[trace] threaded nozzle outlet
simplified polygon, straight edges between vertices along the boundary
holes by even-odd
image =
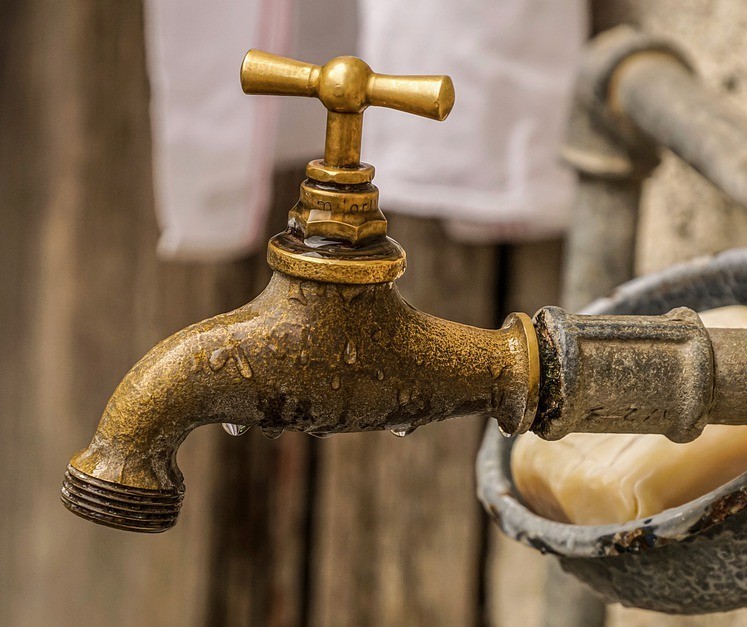
[[[65,507],[75,514],[90,521],[117,529],[146,533],[159,533],[167,530],[175,525],[183,498],[183,490],[155,490],[132,487],[95,478],[68,465],[61,492],[61,499]]]

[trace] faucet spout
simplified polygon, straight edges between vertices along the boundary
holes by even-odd
[[[158,344],[126,375],[109,401],[90,445],[70,460],[61,498],[69,510],[89,520],[117,528],[145,532],[162,532],[175,524],[185,487],[175,459],[179,445],[195,427],[220,422],[258,428],[275,436],[285,430],[322,434],[388,429],[407,430],[446,418],[476,414],[495,416],[507,433],[528,429],[536,412],[539,383],[539,362],[533,325],[525,314],[512,314],[501,330],[484,330],[439,319],[416,310],[403,300],[393,282],[363,285],[338,284],[310,281],[275,272],[264,293],[243,307],[190,326]]]

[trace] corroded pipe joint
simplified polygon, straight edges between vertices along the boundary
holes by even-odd
[[[660,433],[677,442],[690,441],[699,435],[708,420],[714,384],[714,357],[710,338],[698,315],[690,309],[678,308],[663,316],[596,316],[574,315],[555,307],[545,307],[535,317],[541,363],[540,407],[532,429],[543,438],[554,440],[574,432],[621,433]]]

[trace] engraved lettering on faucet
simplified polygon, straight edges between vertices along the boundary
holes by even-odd
[[[602,405],[591,409],[585,414],[584,419],[586,421],[595,421],[604,418],[605,414],[604,413],[605,409]]]

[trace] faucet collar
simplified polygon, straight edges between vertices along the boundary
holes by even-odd
[[[268,242],[267,263],[275,270],[287,275],[308,280],[329,283],[363,285],[392,282],[404,273],[406,266],[406,257],[404,249],[394,240],[385,236],[376,238],[357,246],[353,246],[348,243],[317,236],[305,238],[299,233],[291,229],[285,232],[277,235]]]

